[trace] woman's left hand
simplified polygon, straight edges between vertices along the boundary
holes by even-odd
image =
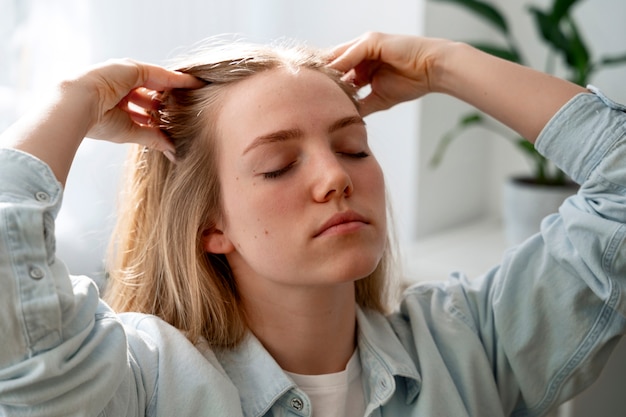
[[[441,54],[441,50],[450,42],[437,39],[421,38],[416,36],[384,34],[380,33],[367,33],[359,38],[335,47],[332,51],[333,60],[329,65],[334,68],[345,73],[344,78],[358,87],[370,85],[371,91],[367,96],[360,100],[360,111],[363,116],[378,111],[387,109],[399,103],[418,98],[434,90],[433,68],[435,59]]]

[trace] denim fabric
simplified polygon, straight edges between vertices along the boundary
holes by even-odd
[[[626,327],[626,113],[594,89],[594,94],[580,94],[565,105],[543,130],[536,147],[582,184],[579,192],[564,203],[558,213],[543,220],[541,233],[505,253],[501,264],[474,281],[456,273],[448,281],[416,285],[407,291],[398,312],[388,317],[368,311],[358,310],[358,338],[368,416],[539,416],[586,387],[597,377],[611,350]],[[0,163],[0,416],[308,416],[312,412],[308,399],[282,371],[256,338],[250,334],[236,350],[213,351],[203,343],[193,345],[177,330],[155,317],[134,313],[116,314],[100,300],[97,288],[87,277],[70,277],[62,262],[54,256],[54,219],[61,205],[62,189],[47,166],[23,152],[1,150]]]

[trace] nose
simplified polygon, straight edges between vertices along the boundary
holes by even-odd
[[[340,160],[341,156],[331,151],[327,151],[315,166],[313,193],[314,200],[318,202],[326,202],[339,197],[349,197],[353,191],[353,185],[350,174]]]

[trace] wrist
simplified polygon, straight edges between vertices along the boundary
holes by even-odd
[[[96,85],[83,77],[68,79],[61,82],[57,85],[52,99],[52,105],[58,112],[59,117],[65,118],[66,117],[70,118],[74,135],[84,137],[92,126],[98,121],[98,91]]]
[[[446,94],[458,98],[463,87],[463,78],[471,63],[471,56],[476,50],[467,44],[461,42],[447,41],[442,41],[440,46],[432,56],[430,60],[430,74],[429,78],[431,91]]]
[[[60,182],[65,183],[75,152],[94,121],[97,104],[93,97],[93,90],[83,84],[80,79],[60,82],[32,109],[25,114],[13,125],[3,133],[3,141],[5,146],[14,148],[32,155],[48,164]]]

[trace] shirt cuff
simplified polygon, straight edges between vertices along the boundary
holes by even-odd
[[[538,151],[552,161],[575,181],[580,184],[587,180],[594,169],[619,139],[626,134],[626,108],[603,95],[596,87],[589,86],[590,93],[582,93],[575,96],[556,113],[540,133],[535,145]]]

